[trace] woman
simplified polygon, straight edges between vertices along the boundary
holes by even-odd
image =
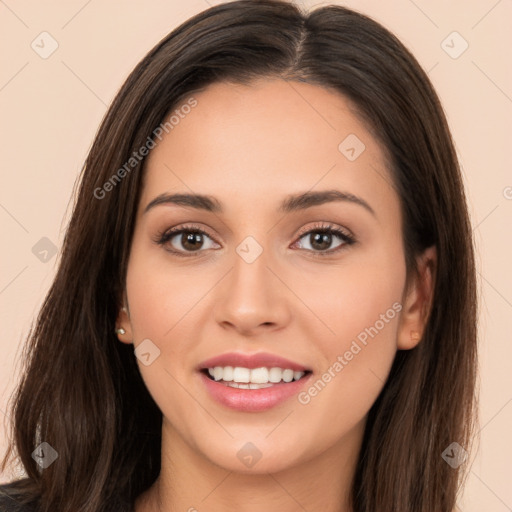
[[[286,1],[236,1],[212,7],[184,23],[158,44],[132,72],[107,113],[86,160],[57,275],[27,343],[27,368],[12,401],[12,443],[3,467],[16,453],[29,476],[5,487],[4,510],[77,511],[242,510],[317,510],[337,512],[453,512],[475,426],[476,302],[473,244],[461,176],[445,116],[432,86],[415,59],[393,35],[369,18],[340,6],[320,7],[308,14]]]

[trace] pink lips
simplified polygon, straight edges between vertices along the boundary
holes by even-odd
[[[296,395],[311,377],[310,370],[303,365],[275,355],[266,353],[249,354],[233,353],[228,353],[203,361],[198,367],[201,379],[211,397],[223,406],[242,412],[260,412],[272,408]],[[217,366],[243,367],[252,369],[262,367],[270,368],[275,367],[297,371],[308,372],[301,379],[287,383],[281,382],[266,388],[258,389],[242,389],[230,387],[223,383],[212,380],[204,370]]]
[[[251,369],[262,367],[279,367],[283,369],[291,369],[295,371],[308,371],[309,369],[295,362],[273,354],[267,353],[244,354],[242,353],[227,353],[209,359],[201,363],[198,367],[199,370],[210,368],[217,366],[226,367],[226,366],[239,367],[243,367]]]

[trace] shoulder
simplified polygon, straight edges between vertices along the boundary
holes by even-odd
[[[24,504],[28,500],[23,500],[23,494],[20,494],[18,483],[20,481],[14,481],[12,482],[0,484],[0,512],[37,512],[36,504]]]

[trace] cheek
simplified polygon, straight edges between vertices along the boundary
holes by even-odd
[[[191,414],[190,397],[183,386],[185,369],[190,371],[191,365],[198,362],[193,356],[194,337],[191,333],[191,327],[197,324],[196,314],[199,308],[193,308],[209,288],[208,283],[199,283],[194,278],[194,269],[181,269],[170,271],[169,264],[165,265],[165,259],[155,251],[148,250],[134,238],[134,243],[128,267],[126,284],[134,344],[136,348],[143,340],[149,339],[159,348],[158,356],[147,366],[140,360],[136,361],[143,379],[149,392],[162,411],[176,424],[186,421]]]
[[[174,396],[169,391],[179,392],[179,387],[173,377],[181,381],[181,376],[177,374],[176,368],[181,368],[187,356],[187,341],[192,338],[183,335],[183,326],[189,323],[194,314],[193,306],[199,299],[199,292],[195,287],[186,285],[190,282],[190,276],[183,275],[180,271],[170,273],[168,266],[164,269],[161,258],[157,258],[158,252],[147,248],[135,238],[128,266],[126,284],[133,340],[135,350],[143,342],[148,339],[157,347],[153,349],[150,363],[146,366],[143,359],[138,359],[137,363],[148,390],[162,410],[171,409],[170,397]]]
[[[323,279],[323,287],[317,286],[312,307],[328,327],[312,338],[322,355],[322,367],[317,368],[316,377],[298,400],[309,411],[308,416],[314,423],[319,417],[323,423],[330,423],[338,431],[354,425],[364,417],[378,396],[386,380],[396,353],[396,341],[402,304],[400,302],[405,281],[405,263],[401,251],[389,251],[385,253],[377,251],[367,258],[363,253],[358,261]]]
[[[400,247],[383,247],[375,247],[370,251],[353,252],[341,265],[316,274],[314,279],[295,280],[297,295],[308,298],[307,302],[318,318],[323,321],[325,328],[315,323],[315,332],[322,332],[323,336],[316,336],[317,343],[321,344],[321,350],[332,361],[334,356],[348,350],[353,340],[358,339],[364,344],[365,340],[374,338],[380,340],[372,350],[387,350],[383,345],[396,346],[396,337],[403,290],[406,276],[405,261]],[[301,328],[307,329],[306,323]]]
[[[159,342],[172,336],[172,331],[181,319],[188,321],[190,312],[205,291],[207,283],[196,282],[199,273],[191,267],[171,268],[165,255],[158,250],[148,249],[134,239],[134,243],[128,267],[126,287],[129,300],[130,311],[134,338],[136,342],[145,338],[149,338]]]

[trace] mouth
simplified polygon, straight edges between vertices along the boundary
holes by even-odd
[[[199,374],[209,397],[222,406],[240,412],[262,412],[273,408],[290,400],[302,390],[311,377],[313,371],[307,370],[301,371],[288,368],[274,367],[260,367],[256,368],[236,367],[223,367],[217,366],[200,369]]]

